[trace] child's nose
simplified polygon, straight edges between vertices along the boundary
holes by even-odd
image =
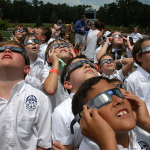
[[[84,63],[84,67],[86,68],[90,68],[92,67],[88,64]]]
[[[5,49],[4,53],[12,53],[12,51],[8,48],[6,49]]]
[[[124,103],[124,99],[122,99],[122,98],[115,95],[114,96],[113,94],[112,99],[114,103],[115,108],[117,105],[120,105]]]

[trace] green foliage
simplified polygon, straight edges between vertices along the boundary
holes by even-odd
[[[36,21],[35,27],[38,27],[43,25],[41,20],[40,16],[39,16]]]
[[[6,30],[8,28],[9,24],[9,20],[0,20],[0,30]]]

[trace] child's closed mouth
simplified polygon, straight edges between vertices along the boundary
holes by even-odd
[[[60,51],[60,53],[63,52],[68,52],[64,49]]]
[[[6,54],[1,58],[4,59],[12,59],[11,55],[7,54]]]
[[[121,110],[117,113],[117,117],[125,117],[129,116],[129,113],[127,109],[123,109]]]
[[[85,71],[85,73],[90,72],[94,73],[93,72],[93,70],[89,69]]]

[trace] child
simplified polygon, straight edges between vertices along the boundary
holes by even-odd
[[[1,119],[0,134],[1,138],[0,145],[1,149],[14,149],[21,150],[25,149],[32,150],[42,150],[47,149],[51,147],[51,104],[47,96],[40,91],[25,83],[24,80],[25,75],[29,73],[30,69],[29,63],[29,59],[27,58],[26,51],[23,46],[19,43],[15,41],[9,41],[5,42],[1,42],[0,45],[0,76],[0,100],[1,110],[0,121]]]
[[[113,59],[114,60],[121,59],[125,57],[126,57],[126,51],[124,47],[124,42],[122,41],[127,41],[129,40],[128,39],[122,36],[121,33],[122,32],[116,31],[113,32],[108,36],[104,45],[97,55],[97,60],[99,60],[101,56],[105,54],[106,53],[108,53],[112,55]],[[122,65],[120,64],[118,65],[117,66],[117,70],[118,70],[122,68]],[[131,45],[130,43],[128,46]],[[130,42],[126,42],[128,43]]]
[[[82,45],[79,43],[75,46],[74,51],[76,54],[78,56],[82,54]]]
[[[114,131],[115,132],[116,140],[118,145],[118,149],[127,149],[125,148],[141,150],[140,144],[137,143],[140,142],[141,144],[141,141],[136,141],[136,136],[132,129],[136,126],[136,122],[133,113],[132,108],[128,100],[124,98],[120,90],[113,85],[109,79],[101,77],[96,77],[88,80],[81,86],[74,96],[72,103],[72,109],[73,113],[76,117],[76,121],[80,118],[78,114],[82,115],[83,105],[87,105],[89,109],[94,108],[99,108],[98,112],[103,119],[109,124]],[[99,150],[99,147],[94,143],[86,138],[84,138],[80,146],[79,150],[94,150]]]
[[[134,48],[133,46],[132,56],[134,57],[135,61],[138,65],[137,70],[135,71],[131,74],[129,76],[125,81],[124,83],[126,87],[127,91],[130,91],[137,96],[146,103],[146,105],[150,106],[150,99],[149,101],[150,95],[149,89],[150,87],[149,83],[150,69],[150,52],[149,48],[150,44],[150,38],[148,37],[146,38],[141,39],[135,43]]]
[[[39,48],[39,43],[38,39],[36,35],[32,33],[28,33],[24,35],[20,38],[20,43],[24,45],[25,49],[26,50],[30,60],[30,66],[31,70],[28,75],[27,75],[25,79],[26,83],[27,83],[38,89],[42,90],[42,82],[47,76],[45,77],[43,70],[44,68],[44,60],[42,59],[38,56]]]
[[[115,78],[119,79],[122,82],[124,82],[125,77],[132,67],[133,63],[133,58],[126,58],[118,60],[115,60],[115,62],[110,54],[105,54],[99,59],[98,64],[99,70],[101,74],[101,76],[106,77],[110,79]],[[126,64],[122,67],[123,68],[119,70],[115,70],[116,66],[115,67],[115,63],[117,64],[121,63],[119,64]]]
[[[71,121],[74,117],[71,110],[71,104],[74,93],[76,93],[76,92],[82,83],[86,81],[88,79],[92,77],[98,76],[97,70],[95,69],[93,64],[89,61],[87,59],[84,55],[80,55],[68,61],[66,66],[64,68],[61,75],[61,81],[64,86],[68,91],[70,93],[70,97],[58,106],[55,109],[52,115],[52,129],[53,133],[52,135],[53,143],[56,141],[60,142],[60,143],[66,147],[71,150],[74,148],[78,148],[83,137],[80,132],[80,127],[77,123],[74,129],[77,132],[72,136],[69,128]]]
[[[51,36],[51,29],[49,27],[43,26],[41,26],[37,28],[35,32],[35,34],[38,38],[40,46],[40,50],[38,54],[40,58],[43,58],[41,59],[45,60],[45,52],[48,45],[47,44],[47,43]]]
[[[52,34],[51,33],[51,37],[48,41],[48,44],[55,40],[57,40],[58,34],[58,32],[53,28],[51,28]]]
[[[69,37],[69,33],[66,31],[62,31],[60,34],[61,38],[67,42],[69,42],[69,39],[68,41]]]
[[[20,25],[15,26],[14,30],[13,31],[13,35],[12,33],[13,40],[17,41],[18,43],[19,41],[22,36],[23,35],[27,33],[28,31],[28,30],[25,26],[20,24]]]

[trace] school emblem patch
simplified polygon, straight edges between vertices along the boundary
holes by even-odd
[[[138,142],[139,146],[140,144],[141,150],[150,150],[150,148],[147,144],[146,142],[142,141]]]
[[[33,95],[31,95],[27,97],[25,101],[26,107],[29,111],[32,111],[36,109],[37,103],[37,98]]]

